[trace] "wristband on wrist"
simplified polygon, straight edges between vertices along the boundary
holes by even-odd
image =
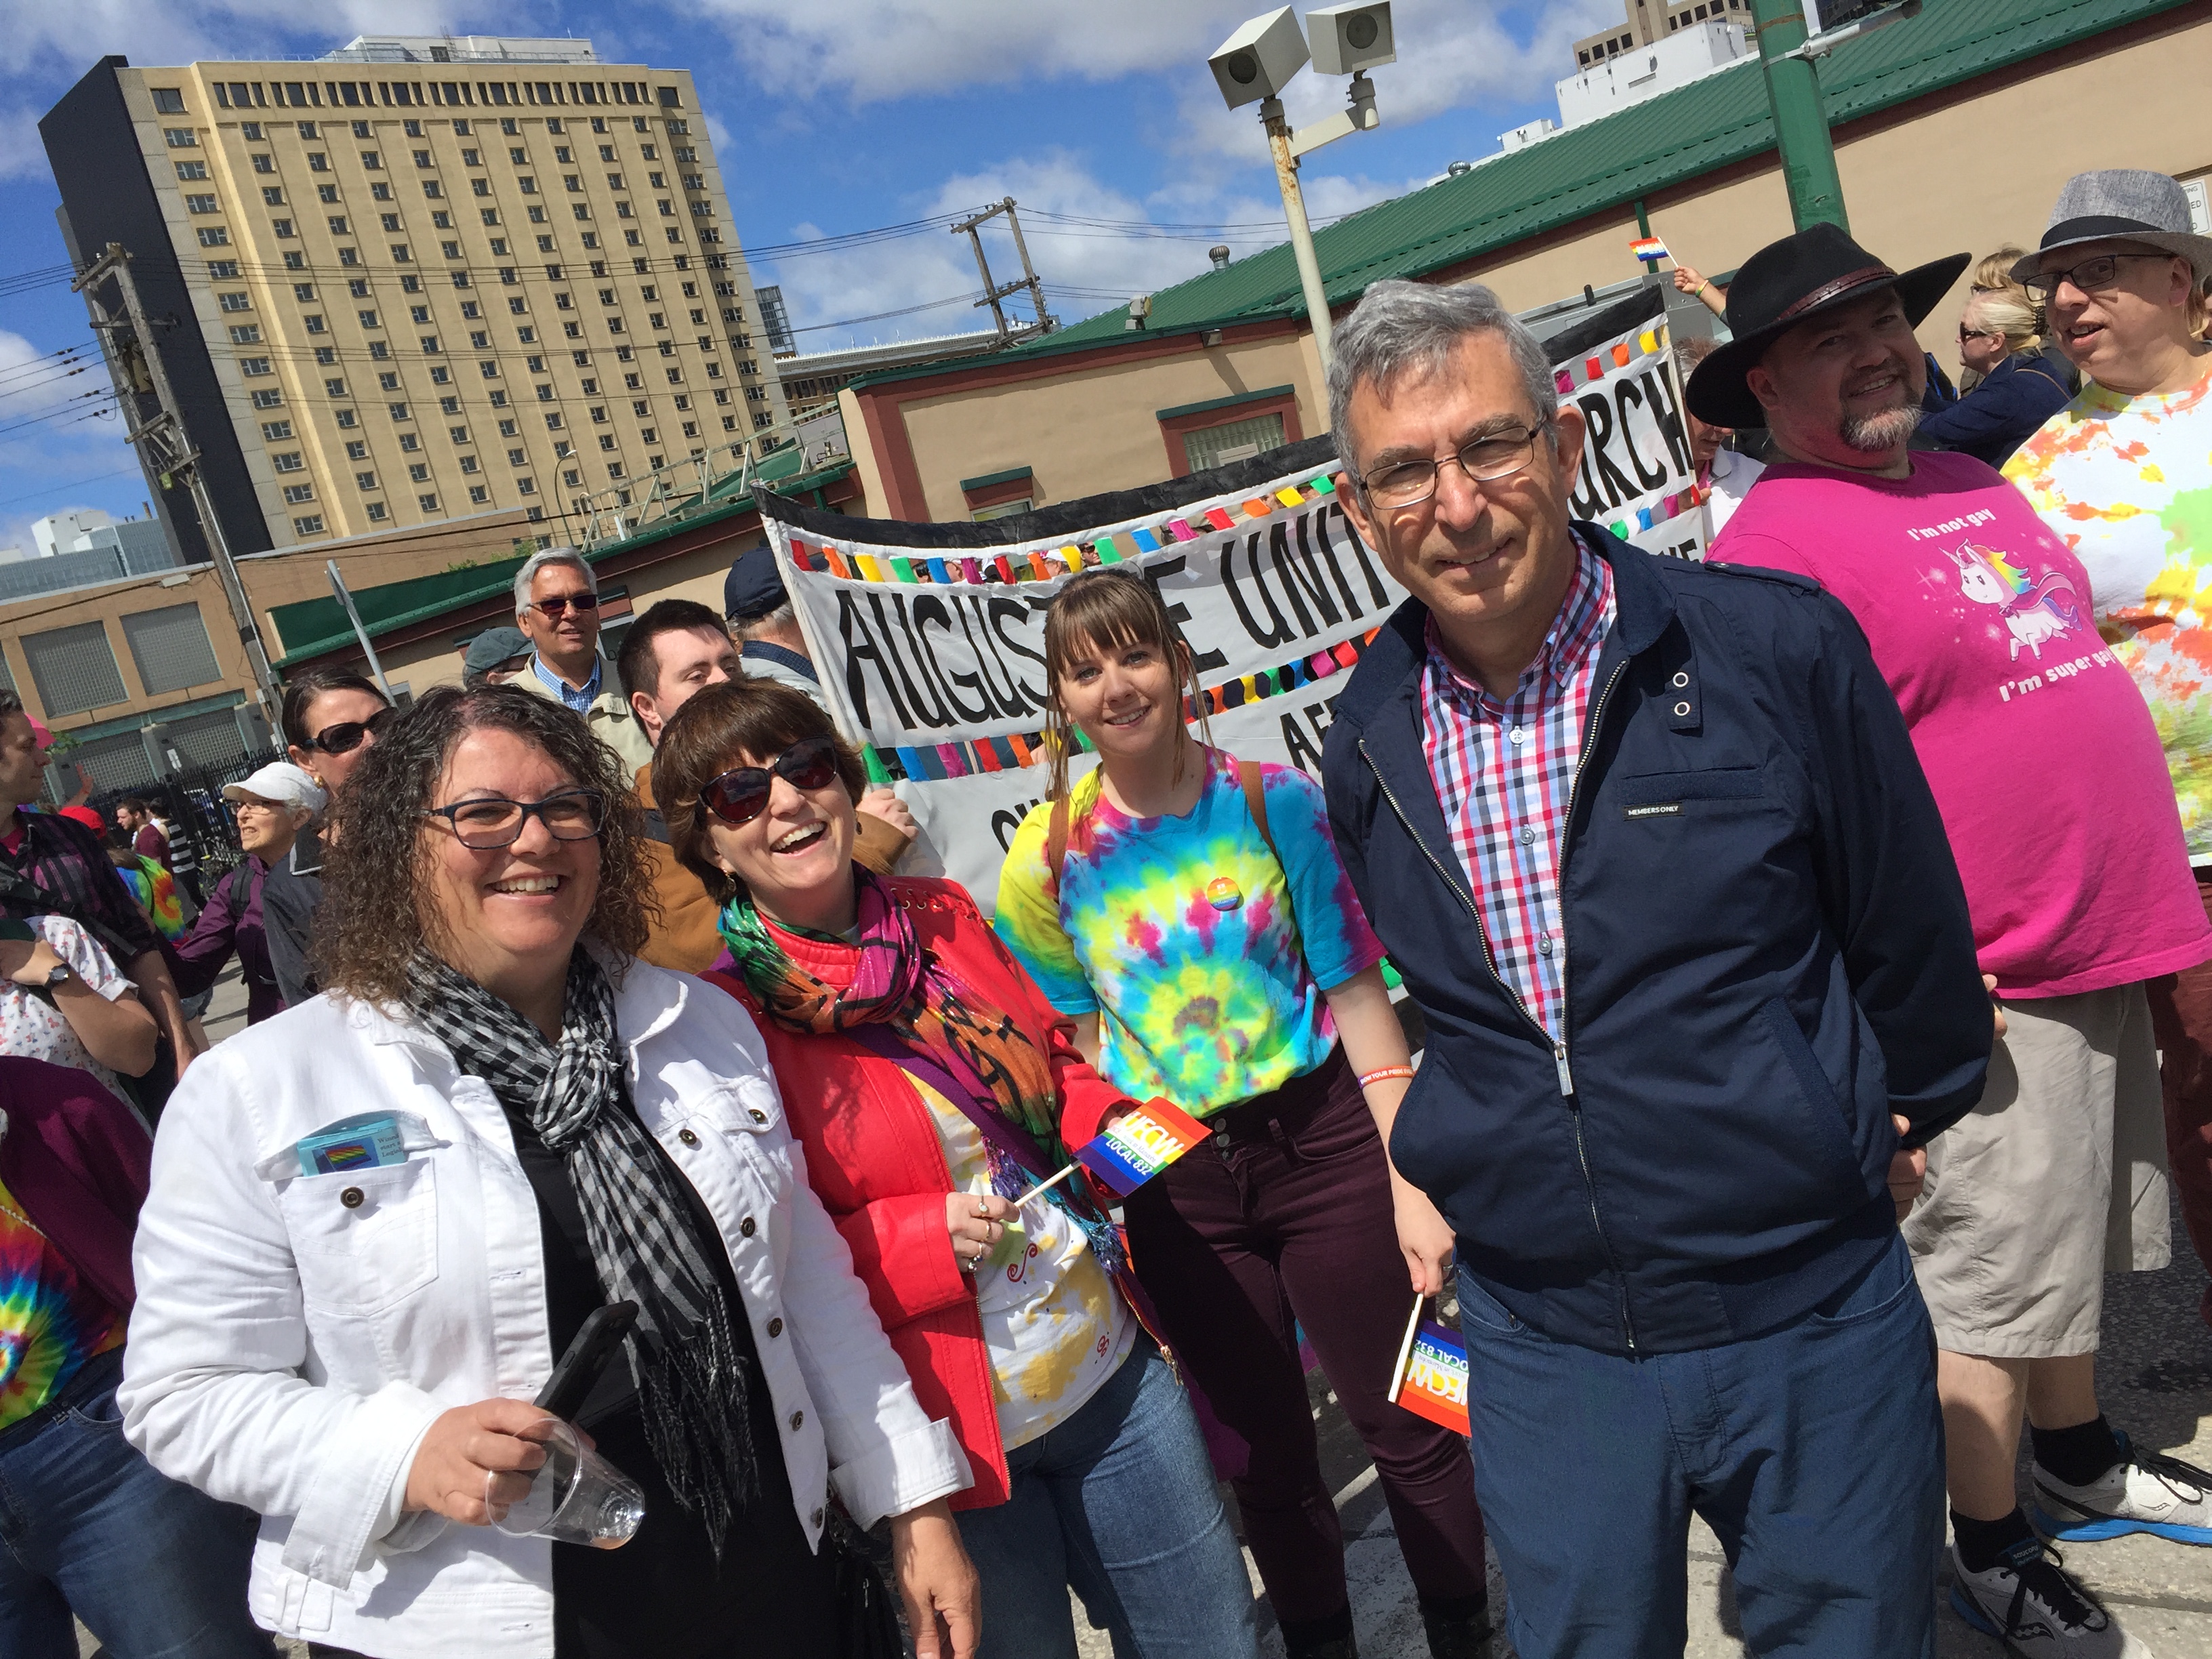
[[[1359,1075],[1358,1079],[1358,1085],[1363,1090],[1375,1082],[1394,1079],[1412,1079],[1415,1075],[1414,1068],[1409,1066],[1391,1066],[1376,1069]]]
[[[1692,297],[1701,296],[1710,285],[1709,280],[1701,280],[1696,289],[1692,290]]]

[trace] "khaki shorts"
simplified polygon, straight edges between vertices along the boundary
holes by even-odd
[[[2136,982],[2106,990],[2003,1004],[2008,1032],[1996,1043],[1983,1099],[1966,1117],[1929,1143],[1927,1187],[1903,1227],[1942,1349],[1977,1357],[2023,1358],[2078,1356],[2098,1348],[2104,1273],[2166,1267],[2171,1254],[2163,1112],[2156,1053],[2143,985]]]

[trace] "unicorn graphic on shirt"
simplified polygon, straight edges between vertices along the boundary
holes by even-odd
[[[2053,570],[2035,581],[2000,552],[1969,542],[1957,550],[1945,550],[1958,574],[1962,593],[1977,603],[1996,606],[2011,635],[2010,658],[2014,660],[2024,646],[2039,660],[2041,645],[2081,626],[2083,618],[2077,590],[2067,577]]]

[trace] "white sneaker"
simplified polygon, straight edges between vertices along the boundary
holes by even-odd
[[[2002,1641],[2008,1651],[2024,1659],[2154,1659],[2149,1650],[2123,1631],[2116,1620],[2063,1567],[2059,1557],[2033,1536],[2011,1547],[1993,1570],[1978,1573],[1966,1571],[1953,1546],[1951,1606],[1968,1625]]]
[[[2094,1484],[2078,1486],[2063,1482],[2038,1464],[2033,1472],[2039,1504],[2035,1521],[2045,1534],[2064,1541],[2097,1541],[2133,1533],[2146,1533],[2184,1543],[2212,1546],[2212,1474],[2167,1455],[2137,1449],[2124,1433],[2117,1434],[2122,1460]]]

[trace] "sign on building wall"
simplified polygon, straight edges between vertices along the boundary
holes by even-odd
[[[1352,530],[1339,500],[1334,440],[1324,436],[1157,487],[1103,495],[986,524],[857,520],[763,493],[762,516],[839,727],[863,749],[872,778],[896,782],[923,831],[903,870],[951,876],[992,908],[1000,862],[1019,821],[1046,794],[1043,619],[1052,599],[1076,570],[1119,565],[1153,583],[1191,644],[1213,743],[1243,758],[1295,765],[1317,775],[1323,738],[1344,679],[1405,593]],[[1633,296],[1555,337],[1554,370],[1563,403],[1580,407],[1590,429],[1573,507],[1655,553],[1701,556],[1688,447],[1668,361],[1656,290]]]

